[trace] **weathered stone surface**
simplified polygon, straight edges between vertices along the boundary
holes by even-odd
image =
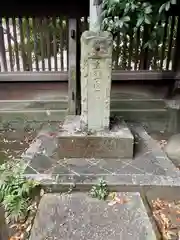
[[[132,134],[125,123],[121,122],[113,127],[111,130],[106,131],[96,132],[89,134],[89,136],[87,132],[82,132],[80,128],[80,119],[78,116],[74,117],[70,115],[66,120],[62,128],[62,132],[58,135],[59,145],[58,151],[60,159],[64,157],[71,158],[86,158],[90,157],[99,158],[133,158],[134,138]]]
[[[165,151],[168,157],[174,162],[176,166],[180,166],[180,134],[176,134],[171,137],[170,138],[168,141],[166,146],[165,147]]]
[[[63,110],[41,110],[43,109],[37,110],[29,109],[25,109],[23,110],[4,110],[0,111],[0,122],[10,122],[19,124],[24,124],[24,122],[39,122],[58,121],[63,120],[67,113],[67,110],[61,109]]]
[[[23,158],[28,160],[29,158],[30,160],[34,158],[38,155],[43,155],[48,157],[53,155],[55,151],[57,148],[57,141],[55,137],[50,135],[50,133],[45,131],[41,131],[38,135],[37,137],[29,147],[22,155]]]
[[[71,194],[48,194],[43,196],[40,203],[38,212],[31,233],[30,240],[42,240],[46,239],[48,240],[52,239],[65,240],[83,240],[117,240],[122,239],[131,240],[156,240],[156,236],[154,232],[139,193],[118,193],[120,197],[124,197],[130,200],[124,204],[117,204],[113,206],[109,206],[107,201],[99,201],[99,200],[90,198],[87,193],[75,193]]]
[[[136,141],[138,140],[140,144],[137,145],[141,147],[141,143],[143,143],[147,152],[151,152],[153,156],[154,157],[150,160],[154,163],[156,163],[157,166],[161,166],[164,170],[166,175],[177,175],[179,174],[179,170],[175,167],[171,160],[169,159],[165,153],[161,148],[160,144],[156,143],[158,142],[152,138],[145,130],[140,124],[131,124],[132,129],[131,129],[134,134],[136,135],[135,140]],[[145,163],[146,165],[146,162]]]
[[[81,121],[82,126],[88,128],[88,130],[94,130],[99,131],[109,127],[110,107],[110,95],[111,83],[112,61],[112,45],[113,43],[111,34],[107,32],[99,32],[97,33],[89,31],[85,31],[82,35],[81,40],[81,96]]]
[[[5,240],[9,239],[9,234],[10,236],[8,226],[5,221],[4,211],[2,206],[0,206],[0,240]]]

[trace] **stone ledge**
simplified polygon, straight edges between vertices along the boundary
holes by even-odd
[[[51,239],[56,239],[63,240],[67,239],[72,240],[80,239],[97,240],[101,239],[108,240],[117,240],[121,239],[132,240],[148,239],[155,240],[157,239],[151,223],[140,195],[139,193],[119,192],[118,195],[122,198],[127,199],[127,203],[121,204],[117,204],[114,206],[109,206],[107,201],[102,201],[89,197],[87,193],[57,194],[45,194],[40,202],[38,211],[35,219],[30,238],[30,240]]]
[[[25,121],[40,121],[44,122],[49,121],[59,121],[63,119],[67,114],[67,110],[42,110],[25,109],[21,110],[4,110],[0,111],[0,122],[15,122],[20,124],[24,122]]]
[[[16,111],[24,109],[34,110],[66,110],[68,107],[68,100],[64,97],[65,98],[60,97],[62,98],[55,100],[33,100],[35,99],[29,100],[0,100],[0,112],[3,111],[12,111],[16,110]]]
[[[68,116],[64,123],[61,131],[58,135],[58,140],[59,146],[58,151],[59,159],[64,157],[69,158],[93,158],[91,157],[98,158],[132,158],[133,156],[134,142],[134,138],[131,132],[125,123],[126,122],[119,122],[117,125],[113,126],[111,130],[107,131],[92,133],[89,134],[86,132],[81,131],[80,126],[80,116]]]
[[[180,176],[164,176],[148,174],[123,174],[113,175],[107,174],[95,175],[83,175],[79,176],[71,174],[53,174],[55,175],[47,174],[25,174],[26,178],[33,179],[39,182],[47,191],[52,192],[67,192],[71,188],[77,191],[89,191],[93,185],[98,184],[100,178],[103,178],[107,182],[108,186],[111,191],[118,191],[145,192],[151,189],[160,189],[164,188],[165,190],[171,188],[177,188],[177,191],[179,191],[180,185]]]

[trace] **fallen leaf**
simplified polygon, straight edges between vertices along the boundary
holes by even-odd
[[[40,193],[41,198],[43,196],[45,192],[44,189],[42,189],[41,188]]]
[[[117,193],[115,192],[113,192],[109,194],[109,196],[113,201],[114,199],[117,195]]]
[[[12,237],[10,237],[9,240],[21,240],[20,237],[14,236]]]
[[[112,206],[116,204],[118,202],[114,201],[111,201],[107,204],[110,206]]]
[[[31,230],[32,226],[31,224],[26,228],[26,232],[29,232]]]

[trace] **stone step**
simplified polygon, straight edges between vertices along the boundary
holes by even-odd
[[[0,117],[2,120],[5,119],[14,121],[15,120],[19,120],[28,119],[32,120],[39,119],[39,120],[44,119],[58,121],[59,117],[64,116],[66,112],[67,114],[67,109],[61,109],[57,110],[51,109],[37,109],[27,108],[25,109],[1,109],[0,112]],[[163,117],[168,116],[168,111],[165,109],[112,109],[111,112],[112,115],[123,116],[126,118],[130,120],[132,119],[133,121],[133,117],[139,116],[139,118],[154,118],[154,119]]]
[[[162,124],[167,125],[170,120],[171,116],[171,111],[170,111],[166,109],[111,109],[111,113],[112,117],[113,115],[122,117],[125,121],[131,121],[144,123],[144,122],[150,125],[155,123],[155,125],[158,125],[159,122],[162,126]]]
[[[67,109],[68,107],[68,99],[66,98],[60,98],[62,99],[52,100],[4,100],[0,100],[0,111],[5,110],[12,110],[33,109],[39,109],[50,110],[48,109],[55,110],[60,110]],[[111,109],[120,109],[125,110],[130,109],[162,109],[166,108],[166,104],[163,100],[159,100],[149,99],[150,100],[144,99],[140,99],[142,100],[136,99],[122,99],[112,98],[111,101],[111,106],[110,104]]]
[[[66,98],[60,98],[62,99],[52,100],[12,100],[0,100],[0,111],[7,110],[15,110],[30,109],[39,110],[39,109],[46,110],[50,110],[48,109],[55,110],[63,110],[68,108],[68,99]]]
[[[111,109],[125,109],[123,110],[132,109],[162,109],[166,108],[166,105],[163,99],[132,99],[125,99],[115,98],[111,98],[111,106],[110,104]]]
[[[58,135],[58,156],[61,158],[65,157],[68,158],[93,158],[91,157],[98,158],[133,158],[134,138],[131,132],[127,126],[125,122],[121,121],[116,125],[109,131],[100,132],[88,134],[85,132],[80,131],[80,116],[67,116],[67,117],[64,123],[61,131]]]
[[[59,121],[64,119],[67,114],[67,110],[45,110],[41,109],[37,110],[31,109],[22,109],[20,110],[1,110],[0,113],[0,123],[3,124],[3,122],[15,122],[19,124],[21,124],[28,121],[33,122],[40,122],[55,121]]]
[[[149,240],[147,239],[156,240],[157,238],[150,221],[141,197],[139,193],[118,192],[118,196],[122,199],[128,200],[123,204],[116,204],[113,206],[108,205],[108,201],[104,201],[91,198],[87,193],[56,194],[45,194],[42,198],[39,205],[38,210],[31,233],[29,240],[54,239],[63,240],[67,239],[72,240],[86,239],[91,240],[97,240],[101,239],[106,240],[117,240],[121,239],[132,240]]]

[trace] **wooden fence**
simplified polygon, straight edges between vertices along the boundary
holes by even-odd
[[[67,51],[68,35],[67,20],[60,18],[5,18],[7,19],[2,19],[0,28],[3,36],[2,36],[0,44],[1,46],[1,51],[4,53],[1,59],[1,69],[8,72],[25,71],[67,71],[68,64],[67,63]]]
[[[113,68],[117,70],[117,69],[124,70],[172,70],[172,64],[174,56],[175,45],[176,35],[177,35],[178,17],[174,16],[168,16],[166,21],[158,23],[159,35],[158,33],[159,38],[156,40],[156,36],[152,36],[151,25],[148,29],[148,24],[146,27],[142,27],[138,30],[136,32],[130,31],[128,35],[120,33],[115,39],[114,43],[113,60]]]
[[[1,72],[18,72],[31,71],[35,72],[54,71],[68,71],[68,41],[68,19],[60,17],[50,17],[48,18],[2,18],[0,22],[0,53]],[[151,34],[150,30],[143,27],[134,33],[126,34],[121,33],[114,38],[113,47],[114,45],[113,56],[113,70],[172,70],[178,22],[180,20],[175,16],[170,16],[165,20],[167,21],[159,23],[161,33],[161,37],[155,46],[151,48],[144,48],[144,43],[146,43],[150,34]],[[89,28],[88,27],[88,18],[81,18],[79,21],[80,33]]]

